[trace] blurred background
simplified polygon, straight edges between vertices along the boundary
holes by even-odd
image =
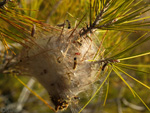
[[[55,26],[62,23],[66,20],[70,21],[72,28],[76,27],[75,26],[83,16],[86,12],[87,14],[83,21],[84,23],[83,25],[79,26],[80,28],[86,26],[86,24],[89,24],[89,8],[89,0],[8,0],[7,3],[1,6],[0,15],[0,32],[6,34],[8,33],[9,35],[13,33],[24,37],[24,34],[13,27],[10,23],[12,22],[18,22],[18,26],[21,19],[24,21],[27,31],[31,31],[33,24],[28,22],[24,16],[31,17],[40,21],[41,22],[49,24],[51,26]],[[83,113],[146,113],[150,113],[147,109],[139,99],[134,97],[129,89],[125,84],[116,74],[117,73],[112,72],[108,80],[100,91],[90,103],[83,111]],[[13,74],[9,73],[5,74],[1,72],[0,75],[0,112],[7,113],[19,112],[20,113],[53,113],[43,102],[35,97],[32,93],[30,94],[20,82],[15,78]],[[134,43],[137,39],[143,35],[147,31],[140,31],[132,32],[113,30],[99,30],[96,34],[99,40],[99,42],[95,40],[95,43],[100,43],[106,33],[105,41],[103,43],[103,47],[106,53],[108,53],[106,57],[112,56],[120,52],[129,45]],[[150,87],[150,78],[149,74],[150,66],[150,56],[146,55],[135,59],[127,60],[121,62],[121,63],[135,65],[133,66],[115,64],[126,72]],[[18,55],[21,49],[21,44],[15,40],[6,39],[10,48],[7,51],[4,45],[3,35],[0,35],[0,64],[1,62],[1,68],[6,61],[14,56],[12,50]],[[121,73],[123,77],[130,85],[140,96],[146,104],[150,107],[150,90],[144,87],[140,84]],[[31,78],[24,76],[19,76],[20,79],[26,84],[34,91],[48,102],[50,101],[49,96],[45,89],[35,80]],[[132,49],[121,56],[121,58],[128,56],[132,56],[140,53],[149,52],[150,50],[150,41],[146,40],[141,44]],[[96,90],[100,83],[95,83],[95,86],[89,91],[80,94],[80,101],[77,107],[71,106],[71,109],[77,109],[81,109],[86,103],[90,98]],[[144,6],[145,2],[149,3],[149,0],[140,0],[142,1],[134,10]],[[5,10],[10,8],[11,7],[10,11],[14,11],[18,12],[13,14],[5,15]],[[103,106],[104,101],[106,94],[108,85],[109,83],[109,87],[107,99],[105,106]],[[142,14],[142,17],[149,16],[149,12]],[[63,113],[71,113],[70,109],[68,109]],[[148,32],[144,37],[145,39],[150,36]],[[102,77],[108,73],[101,72]],[[139,1],[133,0],[134,2],[131,4],[133,5]],[[11,36],[10,37],[16,38],[17,36]],[[117,47],[115,48],[112,49],[113,45]],[[17,13],[21,15],[17,17]],[[20,38],[16,40],[22,41]],[[1,3],[4,0],[0,0]],[[9,19],[9,22],[5,19]],[[149,19],[146,20],[149,22]]]

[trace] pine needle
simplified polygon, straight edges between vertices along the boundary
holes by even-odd
[[[104,101],[103,106],[105,106],[108,94],[109,88],[109,77],[108,79],[107,88],[105,97]]]
[[[121,75],[113,65],[113,68],[112,68],[114,71],[124,83],[125,83],[132,93],[135,98],[135,95],[133,89],[131,87]]]
[[[17,77],[17,75],[14,75],[15,78],[25,87],[34,95],[40,100],[53,111],[56,112],[45,100],[36,93],[25,84],[22,80]]]
[[[81,113],[85,108],[92,100],[100,90],[108,78],[112,70],[113,69],[111,69],[106,77],[102,83],[99,87],[94,94],[90,99],[82,108],[78,113]]]
[[[131,59],[136,58],[147,55],[150,55],[150,52],[146,52],[148,53],[145,53],[133,56],[124,58],[118,59],[121,61]]]
[[[149,112],[150,110],[150,109],[147,105],[138,94],[134,91],[135,94],[139,99],[145,106],[148,110]]]
[[[119,63],[116,65],[120,65],[132,67],[141,67],[150,68],[150,65],[137,64],[136,65],[130,64]]]
[[[129,77],[137,82],[150,90],[150,87],[138,80],[127,73],[121,69],[117,66],[113,66],[122,72]]]
[[[145,105],[145,106],[150,112],[150,109],[142,99],[130,86],[122,77],[119,73],[115,67],[114,65],[113,68],[113,69],[115,73],[119,76],[128,87],[131,91],[133,93],[134,97],[137,96],[141,102]],[[149,87],[145,86],[142,82],[142,86],[143,85],[149,89]],[[137,82],[141,84],[141,82],[139,81]],[[132,79],[133,79],[133,78],[132,77]],[[137,81],[137,80],[136,79],[136,81]]]

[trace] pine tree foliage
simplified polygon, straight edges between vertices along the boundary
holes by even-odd
[[[0,111],[17,110],[23,112],[55,112],[63,109],[62,112],[69,113],[71,109],[72,113],[90,112],[96,113],[103,112],[120,113],[125,112],[130,113],[134,112],[141,113],[139,112],[148,113],[150,110],[150,96],[148,95],[150,91],[150,85],[149,80],[150,70],[150,54],[149,43],[150,37],[149,32],[150,18],[149,14],[150,6],[149,8],[150,2],[146,0],[69,0],[18,0],[1,0],[0,3],[0,78]],[[67,100],[59,103],[52,99],[51,96],[55,93],[43,84],[47,82],[38,80],[43,85],[41,86],[37,81],[33,87],[29,87],[30,85],[26,83],[30,80],[31,76],[26,77],[21,75],[25,75],[32,74],[27,71],[22,71],[21,63],[18,66],[18,62],[24,63],[23,58],[29,54],[29,60],[25,61],[29,70],[33,70],[35,75],[39,73],[37,68],[34,70],[34,66],[40,65],[47,66],[46,58],[50,56],[51,58],[50,62],[54,66],[58,67],[59,73],[63,73],[65,70],[76,73],[68,76],[73,77],[72,84],[79,82],[80,87],[73,85],[69,91],[62,90],[62,98]],[[60,64],[55,65],[53,56],[51,57],[52,52],[55,54],[54,57],[59,56],[67,47],[73,51],[64,53],[65,63],[62,64],[69,65],[70,67],[66,69],[65,66],[59,65]],[[26,97],[26,101],[20,104],[19,99],[20,93],[25,86],[33,95]],[[60,52],[55,51],[56,47],[64,47]],[[82,60],[78,62],[83,53],[84,62],[82,65]],[[52,42],[48,41],[45,37],[51,37]],[[71,84],[63,78],[64,84]],[[44,88],[50,91],[48,95]],[[80,75],[80,77],[75,77],[75,74]],[[33,63],[29,67],[27,63]],[[83,45],[80,49],[78,45]],[[62,56],[57,62],[61,61]],[[51,79],[55,78],[54,74]],[[38,58],[40,62],[36,62]],[[56,79],[60,79],[58,75]],[[21,109],[17,108],[21,105]],[[51,53],[50,48],[53,49]],[[69,106],[70,110],[66,108]],[[69,93],[70,90],[73,93]],[[65,103],[65,105],[59,105]],[[93,71],[88,70],[89,68]],[[70,96],[68,100],[68,95]]]

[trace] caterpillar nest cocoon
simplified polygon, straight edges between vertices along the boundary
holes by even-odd
[[[98,70],[100,64],[93,63],[89,60],[93,59],[97,51],[97,49],[94,42],[88,37],[86,35],[82,37],[79,36],[79,31],[76,30],[75,32],[72,30],[64,29],[63,32],[51,32],[46,36],[38,37],[35,39],[33,39],[34,44],[30,44],[28,43],[26,44],[30,47],[28,48],[24,47],[20,56],[20,61],[17,66],[18,66],[18,69],[27,74],[34,77],[45,87],[49,94],[52,102],[54,104],[55,108],[56,111],[65,109],[72,103],[77,102],[77,95],[82,92],[88,89],[89,89],[90,85],[96,80],[96,73]],[[99,56],[94,59],[99,60]]]

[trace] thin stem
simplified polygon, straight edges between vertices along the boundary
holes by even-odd
[[[88,27],[84,30],[82,30],[84,31],[80,33],[80,36],[82,36],[86,34],[90,31],[97,28],[96,27],[96,26],[98,22],[101,18],[103,14],[104,10],[103,8],[97,16],[94,22],[89,26],[86,26]],[[91,20],[90,19],[90,21],[91,21]],[[100,26],[99,27],[100,29]]]

